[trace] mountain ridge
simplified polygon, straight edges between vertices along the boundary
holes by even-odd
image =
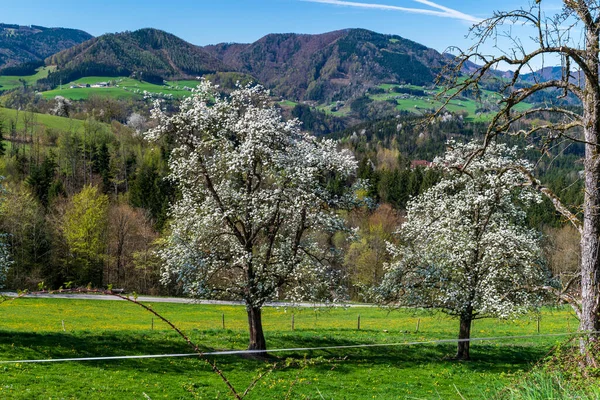
[[[290,33],[266,35],[255,42],[247,44],[227,43],[205,46],[204,48],[228,65],[240,72],[253,75],[266,86],[285,97],[301,100],[320,100],[331,101],[352,97],[358,93],[378,84],[392,82],[415,84],[432,84],[439,68],[445,64],[444,56],[436,51],[413,41],[394,35],[381,34],[363,29],[349,28],[320,34],[302,34]]]
[[[276,33],[267,35],[252,43],[223,43],[205,46],[196,46],[166,32],[150,28],[140,30],[102,35],[48,57],[45,64],[57,66],[57,71],[49,76],[43,83],[55,86],[61,82],[66,82],[88,75],[111,76],[142,74],[145,80],[159,82],[163,79],[188,78],[216,72],[237,72],[250,76],[282,97],[303,101],[327,102],[352,98],[382,83],[392,82],[425,85],[432,84],[438,71],[446,62],[445,57],[437,51],[396,35],[386,35],[362,29],[351,28],[319,34]]]
[[[0,23],[0,69],[10,67],[29,62],[42,61],[47,57],[51,55],[93,38],[90,34],[81,30],[66,28],[51,28],[35,25],[24,26],[20,25]]]
[[[172,34],[152,28],[144,28],[132,32],[110,33],[92,39],[48,57],[46,61],[46,65],[56,65],[58,70],[49,76],[45,82],[55,85],[58,79],[65,82],[85,76],[96,75],[116,76],[138,74],[140,78],[150,81],[158,81],[162,83],[162,79],[169,78],[178,78],[228,70],[228,68],[201,48],[183,40]]]

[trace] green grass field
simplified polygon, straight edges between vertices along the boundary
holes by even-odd
[[[124,99],[129,98],[141,98],[144,91],[156,94],[161,93],[165,95],[170,94],[175,98],[179,98],[189,96],[190,92],[183,87],[193,88],[199,83],[193,80],[175,81],[169,82],[165,85],[158,85],[133,79],[126,77],[107,77],[97,76],[82,78],[64,85],[60,88],[41,93],[46,98],[53,98],[58,95],[74,100],[83,100],[88,98],[93,95],[103,96],[107,96]],[[96,88],[69,88],[74,84],[88,84],[92,85],[100,82],[114,82],[115,86]]]
[[[34,84],[37,80],[42,79],[48,76],[48,73],[56,68],[54,65],[49,67],[42,67],[38,69],[36,74],[28,76],[0,76],[0,91],[9,90],[22,86],[22,82],[19,80],[23,80],[28,86]]]
[[[158,85],[125,77],[92,76],[79,79],[62,85],[62,89],[58,88],[40,93],[44,98],[51,99],[59,95],[74,100],[84,100],[92,96],[107,96],[120,99],[141,98],[144,91],[155,94],[172,95],[174,99],[189,96],[190,92],[187,88],[195,88],[199,82],[195,80],[187,80],[171,81],[164,85]],[[394,84],[382,84],[377,87],[387,92],[368,96],[375,101],[386,101],[395,100],[399,111],[407,111],[417,114],[425,114],[442,106],[442,102],[435,98],[434,94],[421,97],[412,96],[404,99],[400,98],[400,94],[389,90],[400,85]],[[452,112],[459,112],[464,111],[468,113],[468,120],[475,121],[484,121],[489,120],[491,114],[482,114],[476,112],[480,105],[476,101],[469,99],[454,99],[445,107]],[[0,76],[0,90],[12,89],[23,85],[18,79],[24,79],[29,85],[48,75],[49,70],[54,67],[46,67],[40,69],[35,75],[23,77]],[[334,103],[317,106],[320,111],[339,117],[346,117],[351,113],[349,101],[345,106],[333,112]],[[88,84],[92,85],[99,82],[113,82],[114,86],[98,88],[69,88],[74,84]],[[497,94],[484,90],[482,94],[484,98],[497,99]],[[530,104],[520,104],[514,109],[518,111],[530,108]],[[291,107],[297,103],[290,101],[282,101],[281,105],[285,107]],[[419,90],[427,90],[421,86],[404,85],[403,87]],[[441,88],[437,88],[429,92],[440,93]]]
[[[213,359],[236,388],[242,392],[258,373],[269,369],[275,362],[278,366],[262,379],[248,397],[252,399],[284,399],[289,392],[289,398],[326,399],[475,399],[488,398],[522,371],[526,371],[564,337],[533,337],[506,341],[474,342],[471,350],[473,362],[456,362],[448,359],[454,352],[455,344],[393,346],[301,352],[273,353],[267,361],[238,356],[218,356]],[[0,304],[0,360],[8,360],[179,353],[190,353],[189,346],[164,324],[155,319],[152,331],[152,315],[132,303],[105,301],[24,298]],[[29,364],[0,364],[0,399],[73,399],[100,399],[149,398],[153,399],[228,398],[226,387],[206,364],[194,358],[165,358],[157,359]],[[400,343],[456,337],[457,322],[442,316],[404,311],[389,312],[375,308],[354,308],[329,310],[266,308],[263,315],[266,338],[270,348],[313,347],[382,343]],[[243,307],[153,303],[152,307],[180,327],[205,349],[244,349],[247,344],[246,315]],[[526,316],[515,321],[487,320],[475,321],[473,337],[516,335],[536,335],[537,325],[535,316]],[[575,329],[576,321],[569,311],[549,309],[542,312],[541,333],[560,333]],[[295,316],[295,331],[290,326],[292,312]],[[357,315],[361,314],[361,329],[357,330]],[[221,315],[225,315],[225,330],[221,326]],[[419,333],[414,332],[418,318],[420,322]]]
[[[389,90],[400,85],[390,84],[383,84],[378,87],[388,92],[368,96],[375,101],[382,101],[395,100],[397,104],[396,109],[402,111],[408,111],[417,114],[426,114],[433,110],[437,110],[443,106],[442,100],[435,97],[441,93],[441,87],[429,92],[435,92],[435,94],[424,96],[410,96],[410,98],[396,98],[402,95],[394,92],[389,92]],[[477,113],[477,109],[481,106],[478,102],[472,99],[461,98],[452,100],[446,105],[446,109],[451,112],[468,112],[467,119],[473,121],[488,121],[491,117],[492,113]],[[498,94],[483,89],[482,94],[484,99],[491,99],[495,103],[498,99]],[[514,111],[522,111],[531,108],[531,104],[521,103],[514,107]],[[412,89],[429,91],[423,87],[412,85],[403,85],[403,87]]]
[[[288,100],[283,100],[277,103],[283,107],[288,108],[293,108],[299,103]]]
[[[86,121],[55,116],[47,114],[33,113],[33,120],[35,125],[62,131],[78,131],[82,129]],[[17,112],[17,110],[0,107],[0,111],[5,123],[5,129],[8,129],[6,124],[8,124],[7,119],[17,120],[17,130],[23,129],[24,125],[23,116],[26,112],[22,111]]]
[[[332,103],[325,105],[317,106],[317,109],[327,114],[333,115],[337,117],[345,117],[351,114],[350,102],[346,102],[344,106],[339,108],[335,111],[331,111],[336,107],[336,102],[332,102]]]

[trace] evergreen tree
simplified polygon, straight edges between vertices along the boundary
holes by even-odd
[[[30,169],[30,173],[25,182],[31,187],[32,192],[41,204],[46,208],[49,206],[49,191],[54,181],[57,166],[52,155],[50,155],[40,164],[33,164]]]
[[[4,131],[5,133],[4,122],[0,115],[0,156],[4,156],[6,152],[6,144],[4,141]]]

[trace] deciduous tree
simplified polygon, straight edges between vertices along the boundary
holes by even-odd
[[[6,240],[6,235],[1,233],[0,238],[0,288],[3,288],[6,280],[7,274],[9,269],[12,264],[12,260],[8,246]],[[0,198],[0,202],[4,202],[4,188],[0,185],[0,194],[3,196]]]
[[[491,144],[483,157],[473,159],[467,165],[467,157],[481,145],[473,142],[464,145],[449,141],[449,149],[443,158],[435,161],[437,168],[442,168],[445,174],[440,182],[408,203],[406,221],[399,230],[401,245],[389,247],[395,260],[389,264],[381,289],[382,300],[406,306],[433,308],[460,319],[459,339],[469,339],[472,321],[479,318],[492,317],[508,317],[537,304],[540,296],[536,289],[545,283],[546,275],[541,263],[540,234],[526,227],[524,205],[540,200],[540,196],[529,187],[522,187],[528,176],[509,167],[516,165],[531,168],[528,162],[516,159],[516,150],[503,145]],[[458,343],[457,359],[469,359],[469,340]]]
[[[71,255],[70,262],[71,266],[70,273],[66,275],[80,285],[90,283],[99,287],[102,283],[104,261],[106,248],[106,233],[109,201],[107,196],[102,194],[98,188],[93,186],[85,186],[80,193],[74,195],[64,215],[63,232]]]
[[[476,25],[471,29],[476,42],[470,49],[459,53],[455,71],[469,71],[468,75],[455,80],[448,93],[447,102],[466,90],[477,91],[493,74],[493,69],[499,66],[508,66],[512,72],[508,80],[499,80],[501,97],[499,110],[491,121],[487,132],[486,145],[497,134],[508,132],[519,133],[528,137],[541,137],[547,144],[559,141],[571,141],[585,144],[584,169],[584,198],[581,219],[561,203],[559,198],[538,182],[534,177],[530,177],[531,183],[550,198],[558,211],[576,227],[580,234],[581,260],[580,265],[580,297],[565,292],[556,293],[574,306],[580,320],[579,331],[589,333],[588,340],[597,341],[597,333],[600,329],[600,78],[600,3],[596,0],[562,0],[562,11],[546,15],[545,10],[546,1],[536,1],[529,7],[506,12],[500,12]],[[546,59],[561,61],[561,75],[547,77],[534,74],[530,84],[523,84],[524,75],[534,71]],[[485,50],[485,46],[498,39],[508,41],[512,48],[506,48],[498,55]],[[525,128],[518,126],[522,121],[542,113],[546,115],[545,122],[530,125]],[[534,107],[518,107],[536,96],[549,93],[542,105]],[[560,100],[568,97],[575,99],[582,107],[582,112],[565,106]],[[530,35],[519,37],[513,34],[510,28],[517,25],[531,29]],[[587,339],[582,339],[581,351],[586,353]],[[577,286],[569,284],[565,289]],[[579,297],[581,301],[572,302]]]
[[[246,303],[250,335],[249,349],[267,349],[262,327],[261,308],[267,301],[283,296],[296,300],[326,297],[333,301],[338,295],[335,274],[326,261],[326,254],[312,234],[319,231],[336,231],[345,226],[335,210],[347,204],[353,196],[333,196],[327,189],[327,177],[346,179],[355,173],[356,163],[351,154],[337,150],[335,141],[321,140],[301,131],[297,120],[283,121],[277,109],[271,105],[268,93],[260,86],[238,88],[226,98],[220,96],[210,83],[203,81],[193,95],[182,101],[179,113],[169,117],[155,107],[153,114],[160,124],[146,135],[150,140],[169,134],[175,146],[169,161],[173,179],[177,181],[182,197],[171,208],[171,233],[161,254],[165,264],[163,277],[166,282],[174,276],[181,280],[187,292],[193,296],[241,299]]]

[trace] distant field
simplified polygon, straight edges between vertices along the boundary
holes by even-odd
[[[199,82],[198,80],[179,80],[177,81],[168,81],[168,85],[175,87],[178,86],[183,88],[184,87],[195,88],[198,86]]]
[[[42,67],[37,69],[37,73],[33,75],[27,76],[0,76],[0,91],[13,89],[22,86],[22,82],[19,80],[23,80],[28,85],[32,85],[38,80],[47,77],[49,72],[54,70],[57,67],[53,66],[48,67]]]
[[[50,99],[59,95],[74,100],[84,100],[92,96],[106,96],[123,99],[132,98],[141,98],[144,91],[158,95],[171,95],[175,98],[182,98],[190,95],[189,88],[195,88],[198,84],[198,80],[188,80],[170,81],[163,85],[158,85],[125,77],[94,76],[82,78],[72,82],[64,83],[61,88],[40,93],[45,98]],[[368,96],[375,101],[396,101],[396,110],[407,111],[417,114],[424,114],[442,106],[442,102],[434,97],[440,93],[440,88],[433,89],[412,85],[402,85],[402,87],[417,90],[423,90],[431,94],[424,96],[407,96],[390,90],[401,85],[395,84],[380,84],[379,88],[384,89],[387,93],[372,94]],[[479,114],[475,111],[481,106],[476,101],[462,98],[453,100],[445,107],[452,112],[468,112],[468,120],[488,120],[491,114]],[[23,79],[28,84],[32,84],[39,79],[45,77],[53,67],[40,69],[35,75],[23,77],[0,76],[0,90],[12,89],[23,85],[18,79]],[[344,106],[332,112],[335,103],[317,106],[320,111],[339,117],[344,117],[350,114],[350,102],[346,102]],[[100,82],[111,82],[112,86],[99,88],[69,88],[75,84],[87,84],[92,85]],[[498,95],[488,91],[482,91],[483,97],[493,100],[497,99]],[[529,104],[523,103],[514,107],[517,111],[531,108]],[[279,103],[285,107],[293,107],[296,103],[292,101],[285,100]]]
[[[417,90],[421,90],[429,94],[424,96],[420,96],[398,93],[390,90],[401,85],[396,84],[382,84],[377,87],[385,90],[385,93],[371,94],[367,96],[374,101],[379,102],[395,102],[397,111],[407,111],[419,115],[425,115],[442,107],[443,103],[441,99],[435,98],[440,92],[441,88],[431,89],[414,85],[402,85],[403,88]],[[451,100],[445,107],[448,111],[455,112],[468,112],[467,119],[473,121],[485,121],[491,118],[492,113],[478,113],[477,110],[482,106],[476,101],[471,99],[461,98]],[[336,102],[316,107],[325,113],[340,117],[348,116],[351,112],[350,106],[352,101],[347,101],[343,106],[334,111]],[[530,104],[523,103],[515,106],[515,110],[519,111],[531,108]],[[487,91],[483,91],[484,98],[497,98],[497,94]]]
[[[93,95],[104,96],[109,96],[115,98],[141,98],[144,91],[157,94],[171,95],[175,98],[179,98],[191,95],[190,91],[183,88],[185,87],[194,88],[199,82],[190,80],[182,81],[175,81],[169,82],[165,85],[158,85],[125,77],[99,77],[86,77],[63,85],[63,89],[56,89],[41,93],[46,98],[52,98],[58,95],[74,100],[79,100],[86,99]],[[95,88],[70,88],[71,85],[78,84],[87,84],[92,85],[101,82],[112,82],[114,86]]]
[[[336,102],[331,103],[327,105],[317,106],[317,109],[327,114],[333,115],[337,117],[344,117],[348,116],[351,112],[350,106],[350,102],[348,101],[349,102],[345,102],[344,106],[339,108],[335,111],[331,111],[336,107]]]
[[[412,85],[402,85],[403,88],[421,90],[428,92],[434,92],[426,96],[405,95],[389,90],[400,85],[392,84],[383,84],[378,87],[387,91],[386,93],[370,95],[369,97],[376,101],[387,101],[392,100],[397,103],[396,110],[412,112],[418,114],[425,114],[432,110],[436,110],[443,106],[443,100],[435,97],[441,92],[441,88],[437,88],[433,90],[418,86]],[[468,112],[467,120],[481,121],[490,120],[492,113],[477,113],[477,109],[481,107],[480,103],[472,99],[459,98],[451,100],[445,107],[449,112]],[[484,90],[482,93],[484,99],[489,99],[495,102],[498,98],[498,94]],[[513,108],[517,111],[528,110],[532,105],[525,103],[521,103]]]
[[[288,100],[283,100],[278,103],[279,104],[284,107],[291,108],[295,107],[298,103]]]
[[[53,129],[63,131],[78,131],[82,129],[86,121],[61,117],[46,114],[34,113],[34,123],[39,126],[44,126]],[[5,118],[5,124],[7,123],[6,119],[17,120],[17,129],[23,129],[24,125],[23,118],[25,111],[21,111],[17,112],[17,110],[4,108],[0,107],[0,114]]]
[[[532,315],[512,321],[494,320],[475,321],[472,332],[474,338],[510,335],[535,335],[533,337],[507,341],[475,342],[472,346],[472,362],[455,362],[447,359],[455,350],[455,344],[397,346],[274,353],[267,362],[238,356],[221,356],[213,359],[238,389],[243,390],[259,372],[267,371],[276,362],[278,367],[262,379],[247,398],[252,399],[284,399],[289,392],[290,398],[331,399],[474,399],[487,398],[546,354],[551,347],[565,338],[537,337],[536,318]],[[155,318],[152,330],[152,315],[131,303],[82,300],[47,299],[19,299],[0,304],[0,360],[36,359],[177,353],[190,353],[188,346],[164,324]],[[127,398],[228,398],[227,389],[207,365],[192,357],[137,360],[122,360],[44,364],[7,364],[0,366],[0,398],[15,399],[50,398],[122,399]],[[360,344],[413,342],[456,337],[458,322],[442,316],[410,311],[388,311],[376,308],[359,308],[324,310],[283,308],[265,308],[263,313],[266,338],[270,348],[340,346]],[[244,307],[152,303],[152,307],[181,328],[204,349],[245,349],[248,339]],[[543,312],[540,325],[542,334],[567,332],[576,328],[576,320],[567,309],[548,309]],[[295,318],[295,330],[291,331],[292,312]],[[361,329],[357,330],[358,313],[361,317]],[[225,316],[225,330],[220,326]],[[415,332],[418,320],[420,332]]]
[[[61,96],[73,100],[84,100],[94,95],[102,96],[106,96],[114,98],[122,98],[120,99],[138,97],[141,96],[123,90],[119,88],[88,88],[68,89],[68,88],[62,90],[58,89],[42,92],[43,98],[51,99],[57,96]]]

